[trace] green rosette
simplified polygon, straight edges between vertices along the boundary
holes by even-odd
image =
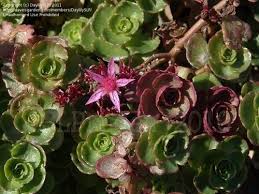
[[[229,80],[236,80],[242,77],[242,75],[246,73],[251,64],[251,54],[248,49],[243,47],[239,50],[230,49],[225,45],[222,32],[221,31],[217,33],[210,39],[208,46],[209,54],[209,64],[211,69],[215,75],[222,79]]]
[[[57,142],[63,139],[62,131],[56,129],[56,124],[60,119],[63,113],[63,108],[57,104],[52,96],[45,94],[40,96],[35,93],[31,94],[27,93],[23,93],[14,98],[11,102],[10,108],[3,114],[0,120],[0,125],[3,131],[4,136],[7,140],[12,141],[16,141],[20,139],[25,139],[29,142],[39,145],[44,145],[44,148],[49,146],[53,146]],[[59,146],[54,146],[56,150]],[[59,142],[58,145],[62,145]],[[55,139],[55,142],[52,141]]]
[[[95,168],[96,162],[104,156],[112,154],[115,150],[116,146],[114,140],[114,138],[120,135],[122,131],[130,129],[130,124],[128,120],[118,115],[108,115],[104,117],[100,116],[91,116],[85,119],[82,123],[79,129],[79,135],[81,140],[78,144],[74,149],[73,153],[71,153],[71,157],[73,162],[78,169],[80,171],[85,174],[94,174],[96,169]]]
[[[32,47],[25,46],[21,46],[15,49],[15,53],[13,59],[13,73],[18,81],[24,84],[31,84],[35,88],[41,91],[47,92],[56,88],[63,85],[67,84],[75,79],[79,74],[79,68],[78,61],[74,59],[76,58],[72,52],[68,52],[68,50],[63,40],[56,38],[47,38],[44,40],[42,40],[32,45]]]
[[[179,168],[178,166],[183,166],[187,162],[189,155],[188,148],[190,132],[188,128],[184,123],[180,122],[175,123],[171,123],[164,121],[159,121],[154,124],[148,128],[148,130],[142,133],[136,144],[136,154],[138,158],[143,164],[147,166],[152,167],[156,166],[161,172],[166,173],[173,173],[177,172]],[[138,122],[145,121],[142,116]],[[139,129],[132,129],[135,131],[139,131]],[[137,125],[134,126],[137,127]]]
[[[210,194],[215,194],[219,191],[226,192],[231,192],[239,188],[243,184],[247,177],[247,167],[245,163],[247,155],[249,150],[248,145],[245,140],[238,136],[231,136],[226,138],[220,142],[217,141],[213,138],[205,134],[194,137],[190,145],[190,153],[189,163],[192,168],[196,171],[196,174],[193,181],[195,186],[199,193]]]
[[[124,0],[115,5],[112,5],[107,3],[103,3],[99,4],[97,9],[84,28],[82,32],[81,39],[81,46],[88,52],[94,52],[101,56],[105,58],[116,57],[128,57],[129,55],[140,54],[145,54],[150,52],[156,49],[160,42],[158,37],[151,39],[144,35],[141,31],[141,27],[144,21],[144,13],[140,6],[136,3],[129,1]],[[72,29],[72,23],[71,26]]]
[[[0,160],[0,190],[5,193],[20,194],[31,193],[35,193],[40,190],[44,182],[46,176],[46,172],[45,168],[46,164],[46,158],[45,154],[43,150],[40,146],[36,146],[32,144],[27,142],[22,141],[16,143],[12,145],[7,143],[0,145],[0,152],[2,156]]]

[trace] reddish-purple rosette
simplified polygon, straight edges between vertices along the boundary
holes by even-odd
[[[176,120],[180,120],[184,119],[191,109],[195,106],[197,99],[196,91],[193,85],[190,81],[181,78],[176,74],[171,72],[161,71],[155,71],[155,70],[147,73],[142,76],[139,80],[137,86],[137,94],[140,98],[140,102],[138,110],[138,115],[150,115],[157,118],[166,117],[170,119]]]
[[[214,87],[213,87],[209,90],[208,103],[207,107],[204,112],[203,119],[203,123],[204,129],[208,134],[213,136],[217,138],[221,138],[224,136],[228,136],[234,134],[237,130],[239,124],[238,109],[239,103],[239,99],[236,93],[231,89],[227,87],[221,86],[216,86]]]

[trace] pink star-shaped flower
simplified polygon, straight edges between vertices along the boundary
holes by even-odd
[[[92,95],[87,102],[86,105],[90,104],[97,101],[106,95],[109,95],[110,99],[114,105],[118,112],[120,112],[120,101],[118,93],[118,89],[127,85],[131,82],[135,80],[133,79],[127,79],[121,78],[123,79],[117,79],[115,75],[115,65],[113,57],[109,62],[108,64],[107,75],[105,76],[100,75],[88,70],[87,71],[90,77],[94,80],[99,83],[98,88]]]

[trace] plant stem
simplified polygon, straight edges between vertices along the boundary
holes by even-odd
[[[171,57],[170,53],[157,53],[159,54],[155,54],[153,55],[145,61],[140,65],[135,68],[136,70],[140,70],[144,69],[147,65],[155,60],[161,59],[162,58],[166,59],[170,59]]]
[[[167,53],[160,53],[152,55],[151,57],[147,59],[144,63],[137,67],[136,66],[136,70],[141,70],[145,69],[145,66],[155,60],[160,61],[150,66],[150,68],[154,68],[158,65],[165,62],[166,60],[170,60],[170,57],[173,62],[176,57],[181,51],[184,46],[194,33],[198,32],[201,28],[207,24],[206,20],[200,19],[184,34],[184,36],[177,41],[172,49]],[[217,11],[219,11],[223,9],[230,0],[221,0],[220,2],[216,4],[213,8],[214,9]]]
[[[181,50],[189,39],[190,39],[193,34],[199,31],[202,27],[206,25],[208,23],[205,20],[201,19],[199,19],[185,34],[182,38],[177,41],[174,46],[169,52],[172,58],[174,58],[179,54]],[[213,7],[216,11],[218,11],[224,8],[226,4],[227,4],[229,0],[221,0],[220,2]]]
[[[167,4],[164,10],[164,13],[168,20],[171,21],[173,20],[173,17],[170,5],[168,4]]]

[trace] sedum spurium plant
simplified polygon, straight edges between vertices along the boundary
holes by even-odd
[[[67,83],[75,78],[77,73],[78,67],[75,61],[71,62],[68,61],[69,54],[66,45],[62,39],[52,38],[48,38],[45,40],[41,40],[31,45],[16,47],[12,61],[13,65],[13,72],[17,80],[23,84],[27,84],[31,83],[33,87],[39,90],[43,91],[47,91],[52,90]]]
[[[98,7],[92,17],[86,22],[82,22],[83,18],[71,21],[64,25],[61,33],[68,41],[74,45],[80,45],[88,52],[94,52],[105,58],[116,57],[122,57],[124,58],[130,55],[141,54],[145,54],[151,52],[157,48],[160,42],[157,36],[153,39],[144,34],[142,27],[144,20],[144,13],[139,5],[131,1],[123,0],[116,5],[112,5],[108,3],[99,4]],[[76,35],[76,38],[72,37]]]
[[[56,104],[53,97],[49,95],[38,94],[34,93],[22,93],[12,100],[10,104],[10,107],[7,111],[3,113],[1,118],[0,123],[3,133],[4,138],[11,141],[16,141],[20,139],[25,140],[34,144],[41,145],[48,147],[48,145],[50,149],[57,149],[60,145],[63,135],[62,136],[63,131],[59,130],[56,126],[56,124],[60,119],[63,113],[63,108]]]
[[[194,87],[192,83],[187,80],[180,78],[174,71],[170,72],[170,68],[168,71],[151,71],[145,74],[138,80],[136,93],[139,97],[140,101],[138,109],[138,115],[151,115],[157,118],[166,117],[170,119],[179,120],[185,118],[189,111],[195,106],[197,98],[196,92]]]
[[[96,172],[96,164],[98,160],[105,156],[110,155],[116,151],[116,146],[115,142],[116,140],[124,130],[130,130],[130,124],[128,120],[118,115],[108,115],[104,117],[100,116],[91,116],[85,119],[80,126],[79,131],[79,136],[80,140],[74,151],[71,155],[72,161],[81,172],[87,174],[92,174]]]
[[[46,156],[44,150],[40,146],[36,146],[32,144],[25,141],[20,141],[12,145],[8,143],[2,143],[0,146],[1,159],[0,160],[0,172],[1,176],[0,183],[0,189],[1,193],[10,193],[19,194],[34,193],[39,191],[43,184],[46,176],[46,168],[45,170],[46,162]]]
[[[83,28],[87,25],[88,21],[88,19],[83,17],[78,18],[80,19],[72,19],[68,21],[62,26],[62,30],[60,34],[59,35],[68,41],[69,46],[72,47],[80,45],[80,44],[82,37],[82,32]]]
[[[258,27],[258,0],[203,0],[181,1],[147,0],[1,0],[0,5],[0,132],[0,194],[83,194],[87,193],[106,194],[258,194],[259,187],[256,181],[258,177],[259,114]]]
[[[148,130],[141,134],[136,144],[136,154],[139,160],[145,165],[149,167],[151,172],[159,174],[168,173],[173,173],[177,172],[179,168],[178,165],[182,166],[187,162],[189,155],[187,150],[189,142],[189,138],[190,132],[188,128],[185,124],[180,122],[178,123],[172,123],[164,121],[158,121],[154,124],[149,126]],[[141,118],[142,123],[144,118]],[[138,131],[140,129],[133,129]]]
[[[186,45],[186,55],[189,62],[192,66],[199,69],[205,65],[208,64],[213,73],[218,77],[224,80],[236,80],[242,77],[246,73],[249,68],[251,64],[251,54],[247,48],[243,47],[237,50],[237,49],[230,48],[225,44],[222,31],[218,32],[210,39],[208,45],[204,37],[200,34],[196,34],[190,39]],[[200,45],[197,49],[195,45]]]
[[[220,142],[218,142],[213,138],[207,135],[204,134],[197,136],[192,140],[190,148],[191,153],[189,162],[191,166],[198,170],[196,174],[193,181],[195,186],[200,193],[213,194],[217,193],[218,190],[224,192],[231,192],[235,190],[240,187],[245,180],[247,176],[247,168],[245,164],[246,159],[248,152],[248,146],[245,140],[238,136],[232,136],[227,138]]]

